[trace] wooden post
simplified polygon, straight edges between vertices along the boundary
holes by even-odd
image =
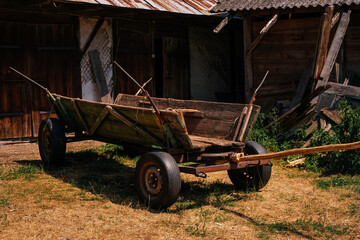
[[[351,12],[350,9],[347,13],[343,13],[338,27],[333,40],[331,46],[329,50],[329,53],[325,61],[324,66],[320,74],[320,78],[322,79],[322,82],[326,84],[328,81],[330,74],[335,62],[340,49],[349,23],[350,21],[350,16]],[[318,83],[317,86],[318,88]]]
[[[244,52],[244,56],[245,82],[245,101],[248,102],[251,100],[251,90],[253,86],[253,79],[252,60],[252,53],[246,54],[246,53],[250,46],[252,41],[251,40],[252,33],[252,21],[251,16],[244,16],[243,23],[243,28]]]
[[[337,56],[342,45],[343,39],[344,39],[347,28],[350,21],[350,16],[351,12],[350,9],[347,13],[343,13],[340,20],[339,24],[332,42],[328,55],[326,59],[323,67],[320,74],[319,79],[322,79],[322,81],[317,81],[316,87],[315,89],[319,87],[328,83],[329,77],[332,69],[333,69]],[[319,102],[320,102],[321,94],[320,96],[313,99],[312,103]]]
[[[323,15],[321,19],[320,29],[319,33],[314,62],[312,75],[312,79],[317,80],[324,65],[328,50],[328,46],[330,37],[331,26],[332,22],[332,18],[334,10],[334,6],[328,6],[330,7],[326,7],[325,13]]]

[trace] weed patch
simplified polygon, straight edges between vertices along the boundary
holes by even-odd
[[[20,166],[6,169],[2,168],[0,171],[0,180],[13,180],[17,179],[22,178],[26,180],[30,180],[36,177],[36,174],[42,172],[42,168],[38,166],[34,165],[23,165],[25,166]]]

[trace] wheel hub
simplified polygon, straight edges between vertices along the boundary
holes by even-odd
[[[47,153],[48,152],[51,150],[50,132],[45,130],[43,134],[43,145]]]
[[[160,169],[159,169],[154,166],[148,168],[145,173],[145,185],[147,190],[150,194],[155,195],[159,194],[162,188],[162,179],[160,171]]]

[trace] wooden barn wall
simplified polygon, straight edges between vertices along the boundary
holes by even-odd
[[[38,129],[41,120],[48,117],[51,106],[44,91],[25,80],[20,76],[9,70],[9,66],[14,67],[50,90],[50,91],[69,96],[80,96],[77,38],[76,37],[77,28],[76,19],[69,17],[47,17],[37,14],[36,17],[24,14],[18,15],[4,13],[0,13],[0,113],[0,139],[32,137],[37,137]]]
[[[151,82],[145,87],[151,95],[159,97],[167,97],[183,99],[189,98],[189,56],[188,51],[187,28],[183,26],[151,22],[137,22],[120,20],[116,20],[114,24],[114,59],[132,76],[141,84],[145,83],[148,79],[153,78]],[[122,93],[135,94],[139,88],[120,70],[115,68],[115,73],[116,93]]]
[[[253,58],[254,88],[258,85],[266,71],[269,69],[270,73],[259,93],[256,102],[264,107],[272,105],[280,101],[284,101],[285,105],[292,99],[297,85],[306,66],[314,57],[319,28],[320,18],[314,18],[283,19],[278,21],[265,37],[253,53]],[[350,23],[345,36],[343,47],[339,54],[343,60],[343,78],[350,78],[350,84],[360,86],[360,14],[354,11],[351,15]],[[253,21],[253,39],[266,23],[265,21]],[[336,28],[331,31],[333,37]]]
[[[349,84],[353,85],[360,86],[360,13],[352,13],[350,19],[351,19],[349,25],[345,38],[343,54],[344,58],[344,67],[343,72],[345,77],[349,78]]]
[[[314,56],[318,34],[320,18],[302,18],[298,19],[282,19],[277,22],[260,43],[253,53],[253,86],[257,87],[268,69],[270,72],[264,84],[260,90],[256,99],[256,103],[264,106],[271,105],[278,101],[291,101],[298,82],[307,64]],[[267,22],[265,20],[253,23],[253,38],[256,37]]]
[[[232,102],[244,102],[243,90],[244,86],[243,77],[243,63],[242,59],[243,53],[241,46],[242,36],[241,26],[238,21],[237,24],[230,25],[217,34],[213,33],[213,26],[191,26],[189,29],[190,53],[191,96],[192,99],[213,101]]]

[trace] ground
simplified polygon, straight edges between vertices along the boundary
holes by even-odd
[[[134,168],[138,157],[133,158],[127,157],[121,148],[93,141],[69,143],[67,147],[66,163],[62,166],[48,167],[41,164],[37,143],[25,143],[10,145],[0,145],[0,239],[13,239],[360,239],[360,196],[359,177],[341,176],[324,176],[297,169],[285,168],[274,160],[273,173],[268,185],[258,192],[242,192],[234,190],[226,172],[212,173],[205,179],[182,174],[182,188],[178,201],[167,210],[159,211],[152,210],[140,203],[135,193],[133,181]]]

